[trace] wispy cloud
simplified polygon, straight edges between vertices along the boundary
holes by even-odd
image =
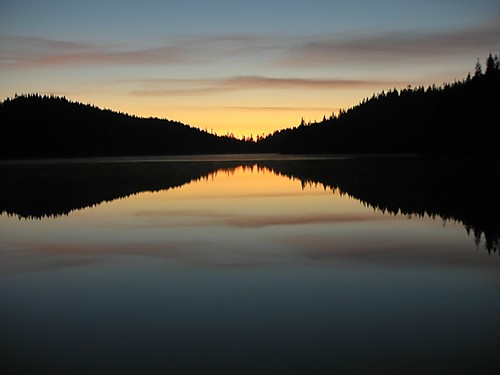
[[[0,35],[0,64],[5,67],[38,67],[74,65],[169,65],[204,64],[208,66],[233,63],[246,64],[250,62],[261,69],[278,66],[287,67],[312,67],[324,64],[373,64],[412,59],[434,59],[480,50],[496,51],[500,43],[500,15],[496,14],[489,19],[472,27],[440,31],[413,31],[403,30],[383,31],[379,30],[337,33],[297,38],[284,36],[226,35],[158,38],[141,43],[122,43],[108,44],[92,41],[74,41],[54,40],[46,38],[5,35]],[[291,79],[241,76],[217,83],[224,90],[235,86],[251,88],[256,87],[312,87],[316,88],[357,84],[365,84],[361,82],[331,80]]]
[[[211,107],[217,110],[221,109],[224,110],[249,111],[264,112],[287,112],[291,111],[308,112],[322,112],[326,113],[334,111],[337,111],[341,108],[333,107],[314,107],[298,106],[294,107],[280,106],[224,106],[220,107]]]
[[[258,76],[237,76],[233,77],[212,79],[169,79],[147,80],[137,80],[133,82],[141,88],[130,91],[132,94],[138,96],[191,96],[228,91],[254,90],[265,89],[305,90],[334,89],[343,89],[369,87],[386,87],[401,84],[400,82],[381,80],[345,79],[294,78],[290,77],[286,78]]]
[[[82,42],[63,41],[44,38],[5,35],[0,35],[0,64],[12,67],[39,67],[73,65],[175,65],[204,63],[229,59],[245,55],[263,53],[274,48],[261,38],[250,36],[227,36],[183,37],[171,39],[162,39],[154,41],[149,41],[144,45],[130,44],[105,44],[88,41]]]
[[[500,44],[500,15],[496,15],[490,19],[473,27],[449,31],[422,32],[398,31],[386,32],[388,31],[358,32],[315,36],[299,42],[289,47],[277,61],[280,64],[305,66],[337,63],[364,64],[385,63],[392,60],[421,59],[429,58],[433,59],[445,57],[482,49],[496,50]]]
[[[309,88],[316,89],[344,88],[356,86],[364,86],[376,84],[378,83],[387,84],[387,82],[383,82],[371,80],[339,79],[321,79],[299,78],[278,78],[258,76],[239,76],[222,80],[221,85],[229,89],[255,89],[266,88],[289,89],[305,89]]]
[[[111,65],[166,64],[180,64],[187,60],[177,46],[158,46],[147,48],[131,48],[126,46],[93,44],[86,42],[72,42],[30,37],[24,37],[0,35],[0,64],[12,67],[28,68],[54,66],[83,65]]]

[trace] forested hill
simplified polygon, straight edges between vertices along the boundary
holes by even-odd
[[[0,149],[0,158],[48,158],[71,157],[188,154],[227,153],[246,152],[252,144],[232,138],[217,136],[177,122],[153,118],[141,118],[69,101],[65,98],[34,95],[23,95],[0,103],[0,138],[2,142]]]
[[[261,150],[288,153],[411,153],[434,154],[500,154],[500,143],[498,138],[500,105],[500,65],[498,57],[489,55],[484,73],[481,64],[477,64],[473,78],[469,75],[465,80],[440,87],[410,88],[399,91],[395,89],[386,93],[382,92],[348,110],[317,123],[307,124],[303,123],[297,127],[278,131],[258,143]]]
[[[477,64],[473,77],[469,76],[462,81],[440,86],[409,88],[400,91],[396,89],[376,95],[347,110],[320,122],[309,124],[303,123],[297,127],[278,131],[256,142],[239,140],[234,138],[217,136],[177,122],[153,118],[141,118],[69,101],[65,98],[30,95],[19,96],[0,103],[0,159],[19,158],[42,158],[189,154],[264,152],[285,153],[407,153],[434,154],[500,154],[497,130],[500,126],[498,121],[500,97],[500,63],[498,57],[489,55],[483,74],[481,64]]]

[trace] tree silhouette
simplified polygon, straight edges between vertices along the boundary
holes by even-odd
[[[482,74],[482,67],[478,57],[475,67],[475,71],[474,69],[475,73],[474,76],[477,77],[481,76]]]
[[[445,84],[440,87],[433,85],[426,88],[422,86],[385,91],[364,100],[359,104],[346,110],[340,109],[338,116],[332,116],[325,121],[308,124],[301,122],[300,126],[277,131],[261,140],[257,145],[260,151],[291,153],[409,153],[432,154],[499,154],[500,150],[496,141],[496,124],[490,120],[499,116],[497,108],[500,98],[500,68],[497,56],[490,56],[487,61],[487,70],[483,75],[481,65],[478,60],[474,77],[467,76],[465,80]]]
[[[155,118],[141,118],[66,100],[66,98],[31,94],[18,96],[0,103],[0,130],[4,144],[0,149],[0,158],[38,158],[145,155],[191,154],[250,152],[254,142],[244,142],[233,137],[222,137],[173,121]]]
[[[496,124],[490,120],[498,116],[498,104],[500,100],[500,64],[498,56],[490,54],[486,61],[486,69],[483,75],[481,63],[477,61],[473,78],[469,74],[465,80],[436,86],[395,89],[375,94],[349,109],[341,109],[337,116],[323,117],[321,122],[306,122],[303,117],[298,126],[277,131],[267,136],[257,136],[257,143],[252,137],[242,140],[238,139],[230,131],[225,137],[173,121],[155,118],[141,118],[69,101],[65,98],[32,94],[17,96],[0,103],[0,132],[3,144],[0,150],[0,158],[34,158],[148,155],[227,153],[269,152],[294,153],[410,153],[433,154],[500,154],[496,138]]]
[[[491,52],[486,61],[486,69],[485,73],[486,75],[497,74],[500,69],[500,63],[499,58],[497,55],[493,56],[492,56]]]

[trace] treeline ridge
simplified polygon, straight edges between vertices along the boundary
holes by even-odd
[[[353,107],[315,123],[307,124],[303,121],[299,126],[277,131],[254,142],[253,139],[240,140],[230,136],[220,136],[174,121],[155,118],[142,118],[70,101],[63,97],[43,96],[36,94],[16,96],[0,103],[0,134],[3,141],[0,150],[0,159],[116,156],[244,153],[322,153],[327,154],[362,153],[471,154],[500,154],[497,140],[498,114],[497,106],[500,101],[500,62],[498,56],[489,55],[484,72],[478,61],[473,76],[469,75],[463,80],[441,86],[419,87],[399,90],[395,89],[372,96]]]

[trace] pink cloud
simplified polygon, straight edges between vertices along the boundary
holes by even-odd
[[[142,65],[146,64],[157,65],[177,65],[191,63],[203,63],[266,51],[270,48],[262,38],[251,36],[224,36],[188,37],[169,40],[159,40],[149,43],[147,47],[134,45],[116,44],[108,45],[92,42],[77,42],[56,40],[45,38],[4,35],[0,35],[0,64],[9,67],[37,67],[71,65],[87,65],[91,64],[102,65]]]
[[[132,95],[141,96],[193,96],[219,92],[261,89],[314,90],[327,89],[369,88],[378,87],[383,88],[403,84],[403,82],[388,80],[346,79],[312,78],[285,78],[258,76],[238,76],[234,77],[215,79],[165,79],[137,81],[131,82],[142,87],[131,91]]]
[[[80,42],[70,42],[39,38],[10,36],[0,35],[0,42],[2,46],[0,53],[0,64],[9,67],[31,68],[53,66],[82,65],[130,65],[153,64],[180,64],[188,61],[182,50],[174,45],[157,46],[146,48],[131,48],[126,46],[108,45],[103,45]]]
[[[303,66],[312,65],[331,64],[337,62],[353,64],[364,64],[383,63],[394,60],[434,59],[438,57],[454,56],[460,54],[481,49],[495,51],[500,43],[500,16],[496,15],[485,22],[474,27],[448,31],[430,32],[416,32],[404,31],[382,32],[378,31],[344,34],[336,34],[313,37],[290,46],[278,60],[279,64]]]

